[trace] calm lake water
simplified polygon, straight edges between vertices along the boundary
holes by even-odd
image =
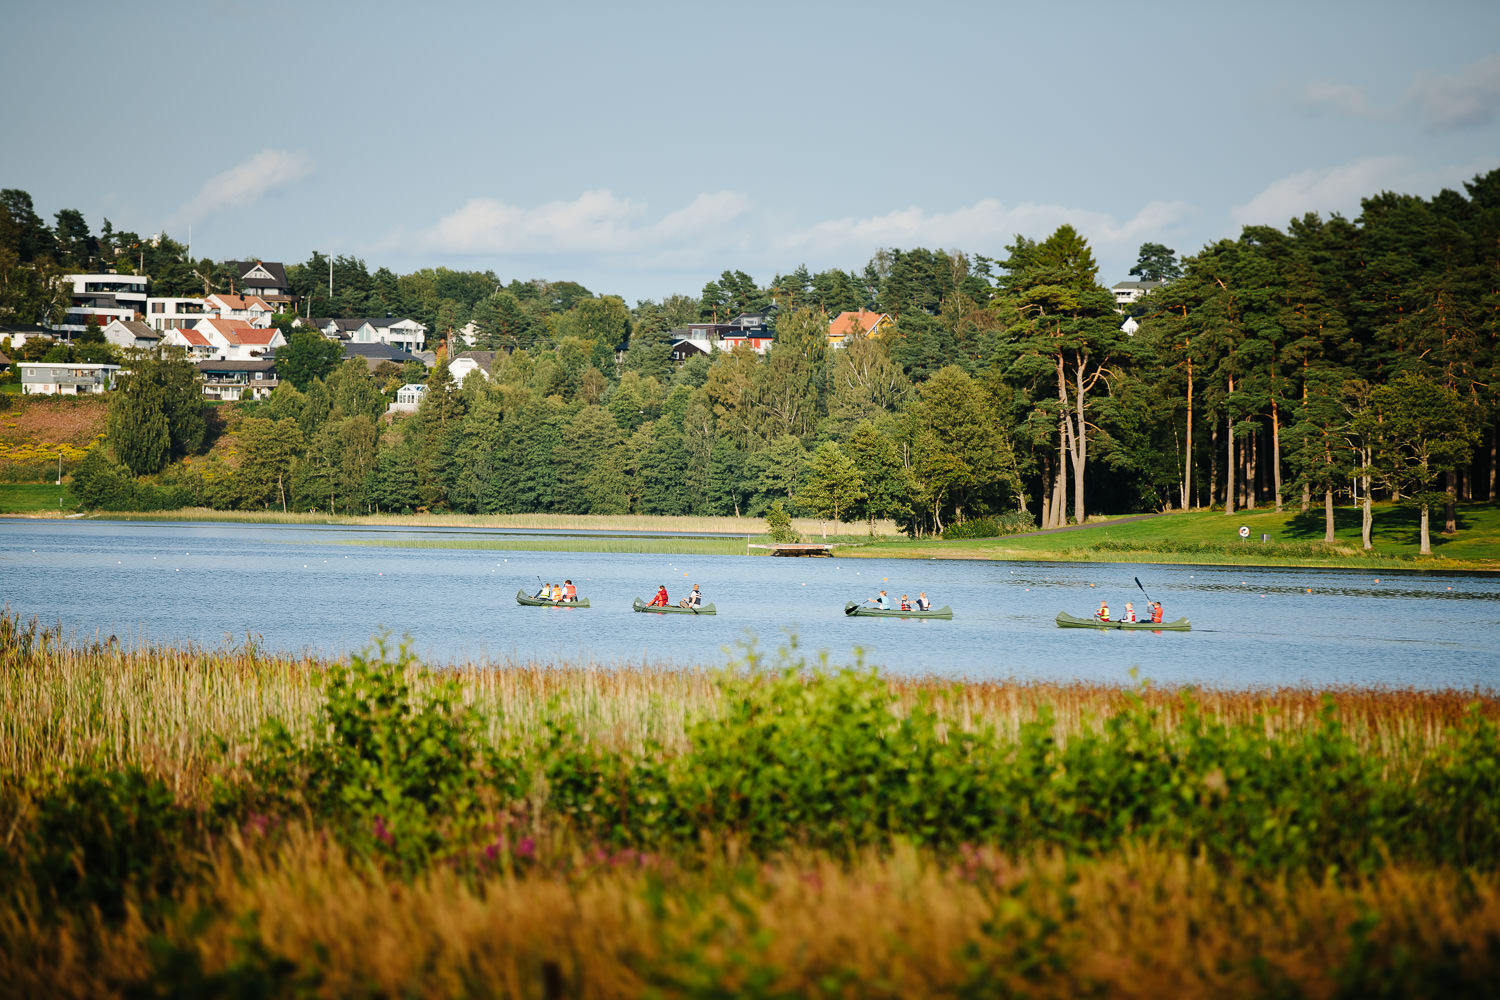
[[[412,549],[390,543],[422,539],[491,544],[524,531],[29,520],[0,518],[0,604],[86,637],[117,635],[122,641],[239,645],[249,635],[269,650],[339,654],[363,648],[381,631],[410,635],[419,654],[432,662],[516,660],[722,664],[752,636],[768,654],[795,634],[802,650],[848,664],[856,651],[892,672],[965,678],[1074,679],[1129,683],[1131,667],[1153,681],[1228,687],[1349,684],[1500,689],[1500,575],[1360,571],[1141,565],[631,555],[483,549]],[[1167,618],[1189,617],[1191,633],[1102,632],[1056,628],[1057,611],[1088,616],[1104,596],[1118,615],[1128,599],[1145,606],[1135,576],[1164,604]],[[952,605],[954,621],[846,618],[842,607],[884,587],[894,596],[926,590],[936,606]],[[675,601],[698,582],[718,617],[634,614],[632,597],[648,598],[664,582]],[[515,604],[516,590],[535,591],[539,579],[573,578],[591,609],[529,608]]]

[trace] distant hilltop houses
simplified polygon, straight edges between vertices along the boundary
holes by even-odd
[[[0,327],[0,339],[8,340],[13,351],[22,348],[30,338],[43,338],[71,344],[94,322],[102,329],[106,343],[121,349],[150,349],[165,346],[181,349],[200,369],[205,397],[226,400],[266,398],[279,382],[275,367],[276,350],[288,343],[286,334],[272,324],[275,314],[294,313],[298,302],[281,263],[255,260],[226,262],[236,276],[233,292],[191,296],[152,297],[149,276],[106,273],[65,274],[60,280],[70,289],[70,302],[60,322],[49,325],[15,325]],[[381,363],[419,360],[429,367],[436,359],[425,350],[427,327],[404,316],[359,318],[295,319],[293,323],[341,344],[345,357],[366,360],[373,369]],[[24,394],[69,395],[102,393],[114,387],[119,366],[104,364],[17,362]]]

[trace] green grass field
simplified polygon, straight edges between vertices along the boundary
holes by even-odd
[[[1259,510],[1226,515],[1215,511],[1180,512],[1138,521],[1114,520],[1065,531],[959,541],[917,540],[882,541],[838,550],[840,556],[897,558],[1014,559],[1028,560],[1337,566],[1386,566],[1500,570],[1500,504],[1461,505],[1456,535],[1442,536],[1440,519],[1431,534],[1432,556],[1420,557],[1417,513],[1391,504],[1374,508],[1373,552],[1363,553],[1360,537],[1360,511],[1355,508],[1338,508],[1335,513],[1336,542],[1325,545],[1322,509],[1306,512]],[[1250,529],[1249,540],[1242,541],[1236,532],[1241,525]]]
[[[71,513],[77,509],[77,501],[66,484],[60,487],[50,483],[0,483],[0,514],[55,513]]]

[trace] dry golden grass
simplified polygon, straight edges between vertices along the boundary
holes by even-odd
[[[504,996],[638,997],[652,985],[672,997],[713,982],[721,995],[802,995],[924,997],[969,995],[1211,997],[1261,994],[1332,996],[1351,969],[1380,982],[1395,962],[1442,964],[1481,984],[1493,970],[1492,942],[1500,935],[1500,885],[1494,875],[1395,867],[1359,881],[1249,880],[1177,853],[1135,847],[1089,863],[1052,855],[1024,861],[979,851],[948,859],[901,847],[840,864],[819,856],[785,856],[747,867],[725,857],[687,871],[646,856],[598,860],[581,853],[525,874],[502,873],[476,882],[442,870],[410,882],[388,879],[315,836],[293,830],[272,845],[237,840],[221,848],[210,878],[188,893],[160,925],[133,914],[116,930],[73,919],[56,926],[20,909],[0,910],[0,980],[30,996],[109,996],[117,984],[147,978],[151,938],[197,956],[208,973],[243,963],[246,936],[318,979],[317,995]],[[1372,912],[1380,916],[1361,951],[1357,927]]]
[[[105,432],[108,403],[104,397],[23,396],[17,399],[12,407],[0,412],[0,445],[11,445],[35,442],[70,445],[76,448],[86,448]]]
[[[138,761],[169,778],[182,796],[191,798],[207,776],[250,749],[263,722],[277,717],[295,728],[308,724],[321,704],[320,677],[329,664],[313,657],[266,656],[251,647],[213,649],[69,642],[31,622],[29,641],[14,616],[0,616],[0,771],[34,773],[100,756],[111,762]],[[440,679],[455,678],[464,701],[479,712],[491,738],[537,734],[545,717],[560,712],[572,715],[585,736],[613,748],[629,749],[653,740],[671,751],[683,749],[688,722],[718,709],[714,671],[648,664],[612,665],[497,662],[431,671],[413,663],[408,674],[418,692]],[[1198,690],[1193,695],[1208,714],[1237,724],[1259,718],[1272,733],[1315,723],[1325,697],[1360,744],[1395,764],[1424,755],[1442,743],[1469,706],[1476,703],[1489,718],[1500,718],[1500,696],[1478,692],[1363,689],[1312,690],[1289,688],[1243,691]],[[889,678],[899,712],[927,700],[948,724],[966,730],[989,726],[1003,737],[1013,736],[1045,706],[1054,712],[1057,737],[1097,727],[1135,696],[1160,711],[1160,725],[1173,728],[1181,717],[1180,692],[1148,686],[1135,691],[1099,684]],[[217,752],[220,739],[231,748],[226,759]]]

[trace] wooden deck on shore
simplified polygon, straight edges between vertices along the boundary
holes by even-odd
[[[771,546],[771,555],[785,557],[808,556],[819,556],[832,557],[834,553],[832,544],[777,544]]]

